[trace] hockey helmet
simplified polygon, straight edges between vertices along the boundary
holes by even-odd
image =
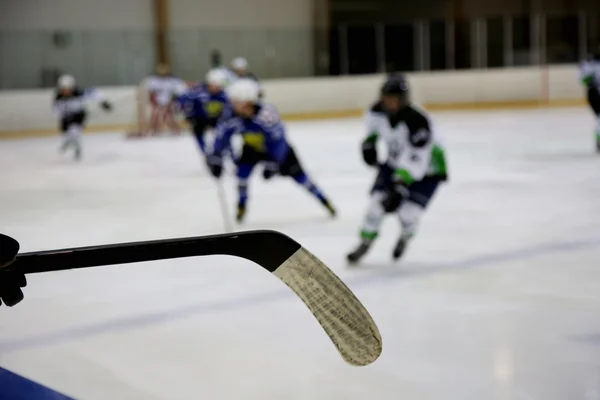
[[[230,100],[236,102],[245,102],[258,103],[260,98],[260,93],[261,91],[259,85],[255,81],[251,79],[244,78],[237,80],[228,87],[226,93]]]
[[[248,66],[248,62],[245,58],[241,57],[236,57],[232,62],[232,68],[235,70],[240,70],[244,71],[247,70]]]
[[[229,80],[229,76],[225,70],[221,68],[216,68],[210,70],[206,75],[205,79],[207,84],[217,86],[215,87],[223,88],[227,86]]]
[[[60,76],[57,83],[58,88],[65,90],[73,89],[75,86],[75,80],[73,76],[65,74],[65,75]]]
[[[403,74],[391,74],[384,83],[381,88],[381,95],[388,95],[403,96],[407,94],[409,90],[408,82],[407,81]]]

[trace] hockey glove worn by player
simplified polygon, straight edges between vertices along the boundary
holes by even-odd
[[[212,175],[216,178],[218,179],[221,177],[223,169],[222,158],[218,156],[212,155],[211,155],[206,158],[208,166]]]
[[[26,279],[24,274],[20,273],[15,270],[11,270],[10,267],[3,270],[0,269],[0,305],[4,304],[11,307],[20,302],[23,298],[23,293],[21,289],[26,286]]]
[[[102,101],[100,104],[100,105],[104,111],[108,112],[112,111],[113,107],[111,103],[107,101]]]
[[[377,153],[376,144],[377,134],[373,134],[366,138],[363,142],[361,147],[362,149],[362,155],[364,160],[367,165],[372,166],[376,165],[378,160]]]
[[[392,178],[392,181],[387,191],[385,196],[382,201],[382,205],[385,211],[389,213],[396,211],[401,204],[409,195],[409,190],[405,181],[402,177],[401,174],[395,173]]]
[[[274,162],[270,162],[265,164],[263,172],[263,179],[268,180],[279,173],[279,165]]]
[[[27,285],[25,276],[22,272],[11,268],[11,264],[15,261],[20,247],[17,241],[7,236],[0,234],[0,305],[4,304],[11,307],[19,303],[23,298],[23,293],[21,289]]]

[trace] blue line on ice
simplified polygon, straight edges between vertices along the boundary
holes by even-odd
[[[25,350],[36,347],[50,345],[115,332],[132,330],[185,318],[194,315],[235,310],[256,306],[279,299],[291,298],[295,296],[287,289],[208,304],[191,305],[171,310],[99,322],[83,326],[69,328],[62,330],[9,340],[0,341],[0,354]],[[520,261],[551,253],[561,253],[586,249],[600,246],[600,237],[590,239],[564,242],[543,245],[510,252],[483,255],[453,262],[429,264],[410,270],[404,270],[400,267],[383,271],[379,270],[370,275],[344,279],[353,290],[378,284],[387,283],[391,281],[439,273],[447,273],[494,266],[499,264],[515,261]]]

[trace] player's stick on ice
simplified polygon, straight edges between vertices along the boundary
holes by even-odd
[[[233,227],[228,209],[226,193],[223,184],[222,180],[217,180],[216,183],[217,188],[219,205],[221,212],[224,225],[225,233],[229,233],[233,232]]]
[[[108,245],[18,254],[19,244],[8,236],[0,235],[0,295],[5,303],[11,306],[22,300],[23,295],[19,287],[25,287],[24,275],[36,273],[187,257],[213,255],[227,255],[240,257],[256,263],[277,277],[299,296],[316,318],[347,363],[358,366],[368,365],[378,358],[382,350],[382,341],[378,328],[368,312],[346,285],[324,264],[294,240],[283,234],[275,231],[250,231],[237,233],[177,239],[152,241]]]

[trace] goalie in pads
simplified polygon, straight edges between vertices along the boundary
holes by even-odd
[[[186,85],[184,81],[170,74],[170,70],[168,66],[164,64],[159,64],[156,69],[156,74],[146,79],[145,85],[148,91],[149,98],[152,109],[150,119],[150,135],[158,135],[162,126],[165,125],[169,128],[172,134],[176,135],[180,134],[180,127],[175,118],[174,99],[186,90]],[[145,135],[145,132],[140,132],[139,135]]]
[[[410,102],[408,85],[404,77],[398,74],[390,76],[381,88],[381,98],[366,115],[368,135],[361,145],[364,162],[378,169],[377,177],[371,191],[371,200],[365,220],[360,233],[361,241],[357,248],[346,257],[350,263],[358,262],[368,251],[378,235],[379,228],[386,213],[394,213],[399,219],[402,226],[402,233],[393,251],[393,259],[399,259],[405,251],[407,245],[416,233],[421,216],[435,193],[440,183],[447,180],[446,164],[444,152],[435,132],[431,128],[429,119],[425,113],[413,107]],[[380,136],[386,143],[388,156],[386,163],[378,164],[376,143]]]

